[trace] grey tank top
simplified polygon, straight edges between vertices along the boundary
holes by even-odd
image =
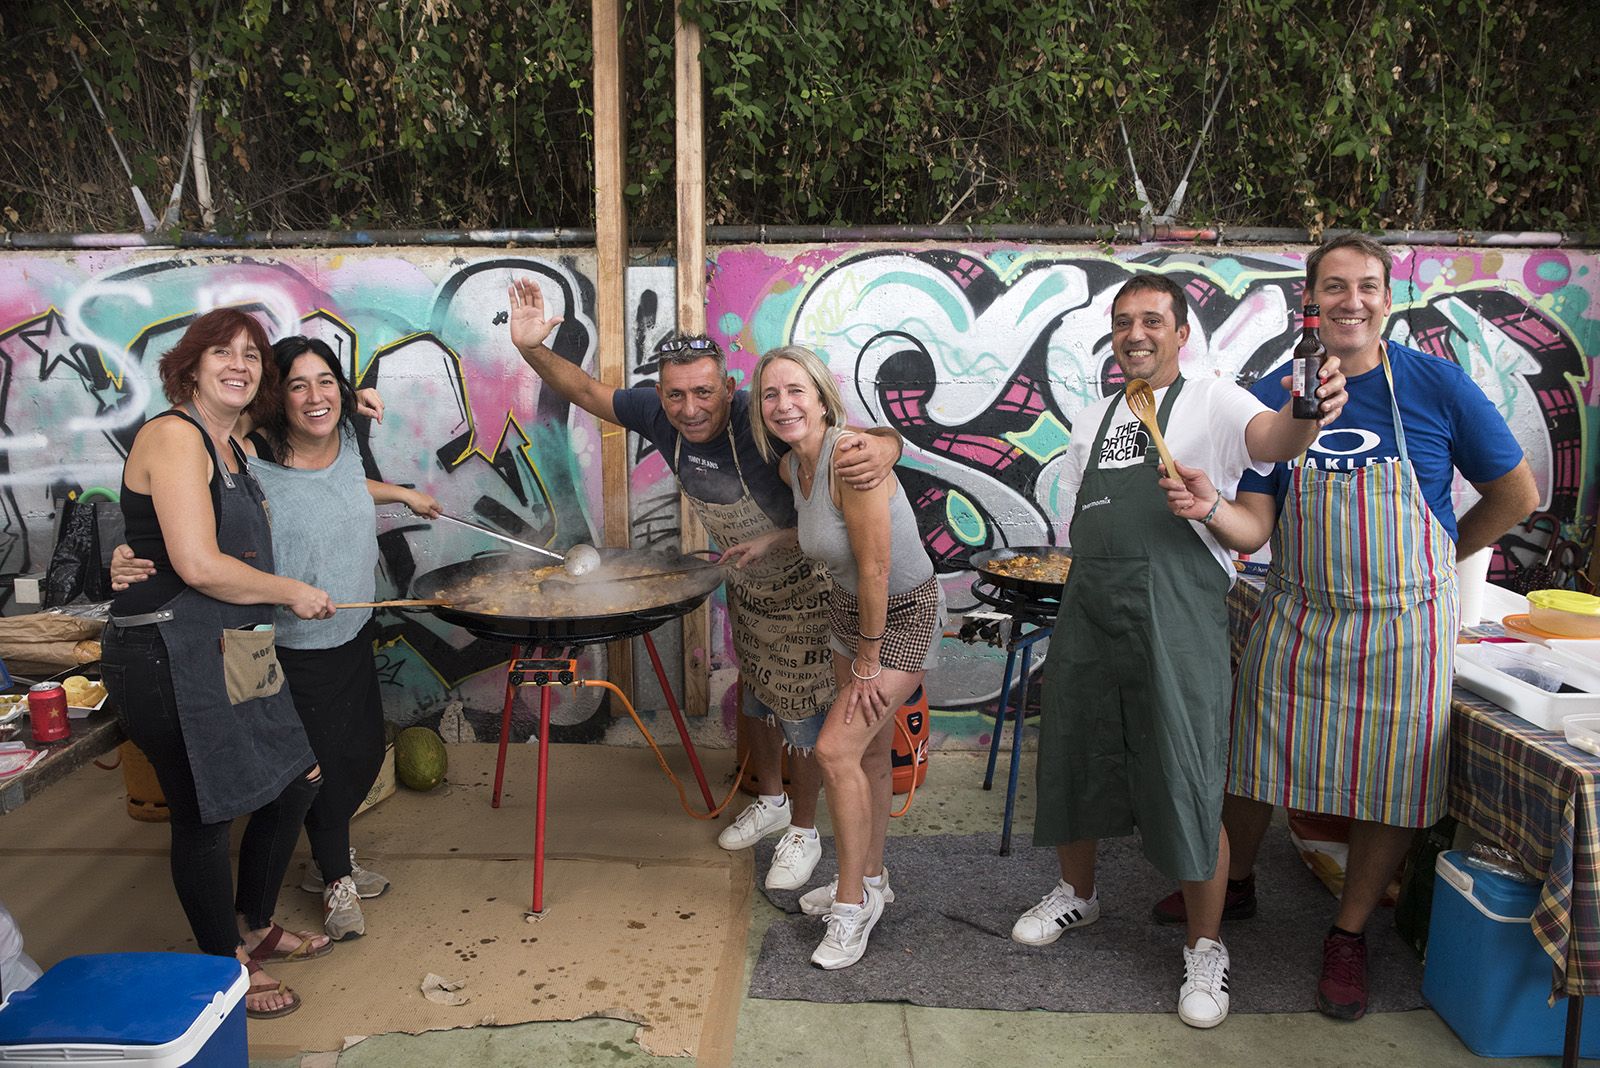
[[[825,564],[834,582],[854,596],[859,596],[857,567],[842,512],[833,502],[831,490],[832,458],[841,430],[830,427],[825,436],[810,497],[801,492],[797,456],[792,452],[786,456],[798,519],[799,546],[806,555]],[[903,488],[896,483],[890,502],[891,549],[888,595],[908,593],[934,575],[933,567],[922,544],[916,519]]]
[[[348,431],[341,431],[340,449],[334,464],[319,470],[287,468],[255,456],[249,459],[250,471],[261,484],[269,505],[277,573],[326,590],[336,604],[374,600],[378,554],[375,506],[369,493],[357,442]],[[341,610],[328,620],[302,620],[280,606],[274,615],[275,641],[278,646],[296,649],[333,649],[355,638],[372,614],[371,609]]]

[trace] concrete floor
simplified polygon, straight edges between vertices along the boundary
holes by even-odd
[[[1432,1010],[1378,1014],[1354,1023],[1337,1022],[1315,1014],[1237,1014],[1210,1032],[1188,1028],[1173,1014],[1073,1014],[937,1009],[886,1003],[831,1005],[746,999],[741,1004],[732,1064],[744,1068],[820,1068],[867,1063],[879,1068],[941,1068],[970,1065],[1043,1066],[1178,1066],[1291,1065],[1302,1068],[1385,1065],[1397,1068],[1440,1068],[1491,1063],[1472,1055]],[[486,1068],[534,1065],[684,1068],[686,1060],[648,1056],[631,1041],[635,1025],[621,1021],[587,1020],[373,1037],[339,1054],[308,1057],[304,1068],[417,1068],[455,1064]],[[984,754],[941,750],[934,754],[929,776],[909,815],[891,825],[891,834],[998,833],[1004,801],[1003,790],[981,791]],[[780,913],[756,893],[744,973],[747,980],[767,927]],[[1032,823],[1031,752],[1025,758],[1016,824],[1017,841],[1025,846]],[[1558,1057],[1493,1061],[1508,1068],[1556,1065]],[[257,1068],[300,1068],[300,1059],[251,1062]]]

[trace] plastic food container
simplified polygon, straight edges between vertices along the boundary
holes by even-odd
[[[1527,595],[1530,606],[1529,623],[1536,628],[1555,634],[1576,638],[1600,638],[1600,597],[1569,590],[1534,590]]]
[[[1457,684],[1497,704],[1507,711],[1545,730],[1559,732],[1567,716],[1584,713],[1600,713],[1600,663],[1541,646],[1521,643],[1481,643],[1460,645],[1455,649],[1454,662]],[[1564,684],[1559,693],[1546,690],[1491,666],[1486,660],[1497,655],[1489,650],[1520,652],[1559,664]]]
[[[1562,665],[1551,659],[1531,652],[1533,646],[1522,644],[1514,648],[1498,643],[1481,643],[1477,651],[1479,662],[1485,666],[1546,691],[1559,693],[1565,680],[1565,671]]]
[[[1561,724],[1568,744],[1593,755],[1600,756],[1600,714],[1587,713],[1566,716]]]

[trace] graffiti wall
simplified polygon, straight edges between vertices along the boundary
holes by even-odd
[[[47,560],[60,499],[93,486],[117,487],[121,461],[142,419],[166,406],[153,365],[195,315],[218,305],[248,305],[275,336],[312,333],[331,342],[360,383],[378,387],[387,416],[363,431],[362,452],[373,476],[426,489],[458,515],[557,548],[598,538],[600,427],[539,383],[505,340],[506,282],[515,273],[537,278],[554,313],[564,317],[551,347],[592,371],[595,359],[593,257],[459,249],[207,254],[164,252],[6,253],[0,271],[0,575],[38,572]],[[1287,357],[1297,337],[1304,250],[1083,249],[1001,246],[732,247],[713,252],[707,319],[741,381],[765,348],[796,341],[822,352],[841,382],[855,422],[893,425],[906,440],[901,475],[954,611],[976,608],[966,557],[988,546],[1053,544],[1064,534],[1055,474],[1081,410],[1121,383],[1108,346],[1110,299],[1136,270],[1172,274],[1190,294],[1192,330],[1181,360],[1185,374],[1256,378]],[[1392,337],[1465,366],[1493,399],[1529,454],[1546,509],[1580,535],[1594,511],[1594,438],[1586,430],[1599,397],[1589,363],[1600,347],[1597,257],[1573,252],[1396,248]],[[460,736],[491,731],[500,710],[506,645],[477,639],[421,613],[383,616],[387,714],[399,723],[442,720]],[[954,741],[986,737],[1005,652],[948,637],[930,687],[939,731]],[[403,594],[415,575],[495,547],[484,537],[388,509],[380,513],[381,595]],[[651,345],[674,326],[671,264],[630,268],[628,366],[635,382],[652,378]],[[678,531],[675,486],[662,458],[640,440],[629,440],[634,544],[672,544]],[[713,695],[724,724],[731,723],[733,671],[723,613],[713,611]],[[606,710],[563,696],[569,737],[595,735]],[[1543,535],[1512,535],[1506,548],[1538,553]],[[530,690],[518,695],[518,726],[531,723]],[[663,628],[663,655],[675,665],[676,636]],[[587,651],[586,664],[603,671],[602,652]],[[655,700],[655,687],[640,683],[641,705]]]

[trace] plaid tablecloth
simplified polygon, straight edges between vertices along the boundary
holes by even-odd
[[[1532,920],[1535,936],[1553,962],[1552,995],[1600,995],[1600,759],[1566,745],[1560,733],[1542,730],[1459,686],[1453,696],[1449,754],[1449,811],[1473,830],[1512,851],[1530,872],[1543,873],[1544,881]],[[1259,601],[1260,581],[1242,577],[1229,596],[1231,648],[1236,661]]]

